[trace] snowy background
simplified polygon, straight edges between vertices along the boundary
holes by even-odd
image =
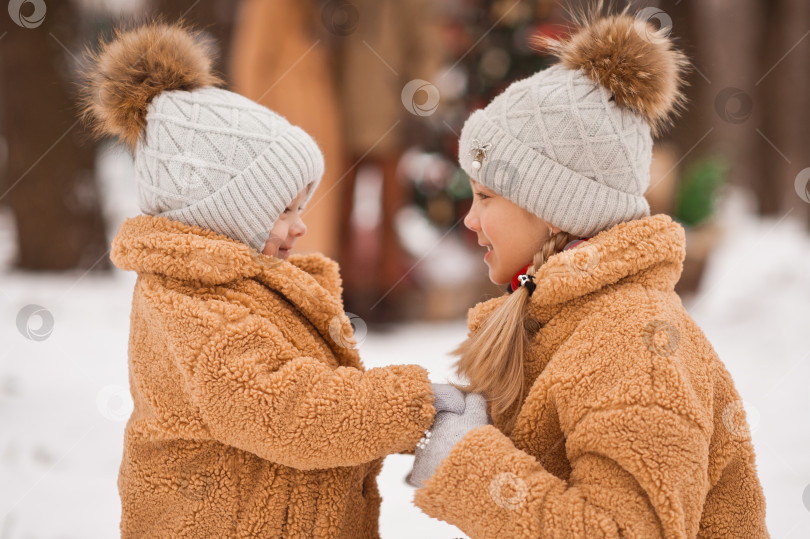
[[[83,273],[43,275],[15,273],[3,268],[0,272],[0,488],[0,539],[108,538],[117,536],[120,511],[116,482],[125,423],[131,409],[126,361],[130,303],[135,275],[115,270],[109,277]],[[729,369],[744,400],[753,435],[759,473],[766,493],[768,526],[773,538],[810,538],[810,347],[808,340],[810,321],[810,238],[789,212],[772,221],[755,218],[749,201],[741,192],[728,191],[720,215],[727,234],[712,256],[702,288],[684,302]],[[385,333],[359,332],[361,354],[367,367],[399,363],[418,363],[429,369],[435,382],[447,380],[452,360],[448,354],[466,335],[463,320],[445,323],[413,323]],[[438,538],[464,537],[458,529],[427,517],[411,504],[413,489],[403,482],[412,462],[411,456],[395,455],[387,458],[379,480],[382,495],[381,536],[386,539],[411,537]],[[130,173],[126,159],[109,151],[100,158],[111,237],[124,217],[138,214],[132,183],[122,177]],[[31,304],[43,306],[53,317],[53,332],[44,340],[27,339],[16,323],[21,309]],[[0,267],[7,268],[14,244],[9,216],[0,214]],[[443,249],[434,249],[432,256],[447,256]],[[28,329],[37,330],[36,320]]]

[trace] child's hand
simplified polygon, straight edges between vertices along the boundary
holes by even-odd
[[[421,487],[424,481],[431,477],[441,463],[449,454],[453,446],[462,439],[467,432],[480,426],[491,424],[487,411],[487,404],[485,399],[482,395],[475,393],[462,393],[464,397],[464,408],[461,414],[450,411],[444,411],[438,412],[431,428],[416,446],[414,468],[405,480],[412,486]]]

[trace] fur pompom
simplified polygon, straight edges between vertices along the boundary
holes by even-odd
[[[145,124],[148,106],[152,99],[165,90],[189,90],[221,83],[220,79],[211,73],[212,49],[210,44],[202,40],[199,33],[190,31],[181,25],[172,25],[161,23],[151,23],[131,30],[117,30],[112,40],[102,44],[98,52],[88,55],[88,65],[85,70],[82,100],[83,116],[92,124],[96,133],[100,135],[108,134],[117,136],[134,150]]]
[[[540,38],[534,42],[535,47],[547,49],[559,58],[562,64],[570,69],[581,70],[590,78],[610,91],[616,104],[631,110],[645,118],[649,124],[653,135],[657,135],[683,107],[685,100],[682,90],[684,75],[689,66],[686,56],[675,48],[666,34],[667,28],[657,30],[649,22],[632,16],[625,12],[604,17],[597,14],[601,7],[600,1],[599,9],[580,17],[574,32],[566,39]]]

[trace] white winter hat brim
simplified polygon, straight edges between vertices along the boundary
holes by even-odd
[[[627,193],[598,182],[560,164],[513,137],[489,120],[485,108],[471,114],[462,129],[459,144],[459,165],[471,178],[562,230],[581,237],[587,237],[621,222],[650,215],[649,205],[644,196]],[[473,167],[475,148],[489,143],[478,169]]]
[[[307,188],[306,202],[310,200],[324,173],[324,158],[315,141],[305,132],[296,126],[288,125],[287,129],[254,160],[251,164],[214,193],[187,206],[157,214],[163,217],[208,228],[243,242],[257,250],[262,250],[272,228],[285,209],[300,192]]]

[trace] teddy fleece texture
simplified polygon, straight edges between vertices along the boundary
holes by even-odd
[[[375,480],[385,454],[411,450],[434,419],[433,396],[426,371],[419,366],[395,366],[365,370],[358,356],[349,319],[343,311],[338,266],[321,255],[291,256],[287,262],[260,254],[243,244],[211,231],[144,214],[124,222],[114,240],[111,258],[119,268],[138,272],[133,298],[129,352],[129,370],[134,409],[127,427],[118,485],[122,502],[121,537],[334,537],[355,538],[378,537],[379,494]]]
[[[416,495],[415,503],[429,515],[455,525],[473,538],[553,537],[558,538],[766,538],[765,503],[755,466],[755,457],[741,401],[731,377],[704,334],[685,310],[673,288],[681,273],[685,252],[683,227],[663,213],[618,224],[570,250],[551,256],[536,274],[537,287],[528,305],[528,316],[541,323],[525,360],[526,395],[506,413],[518,411],[513,427],[507,426],[505,414],[493,416],[494,425],[477,428],[465,436]],[[506,299],[502,296],[479,304],[469,311],[471,333]]]

